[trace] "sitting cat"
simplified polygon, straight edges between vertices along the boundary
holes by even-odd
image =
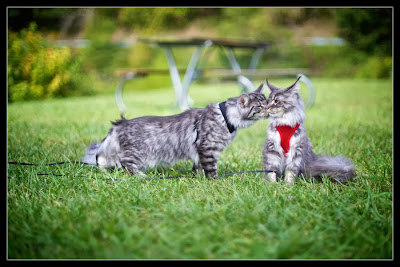
[[[278,177],[284,175],[284,181],[291,183],[295,183],[295,177],[302,174],[306,176],[319,177],[323,175],[345,182],[355,177],[354,166],[347,158],[340,156],[336,157],[322,156],[313,153],[310,141],[306,134],[306,130],[304,124],[305,117],[304,106],[298,91],[300,76],[294,84],[285,89],[280,89],[272,85],[267,80],[267,87],[270,92],[268,100],[267,110],[270,118],[270,125],[267,131],[266,140],[262,152],[264,169],[273,171],[267,174],[267,180],[271,182],[276,182]]]
[[[113,125],[108,134],[100,143],[92,143],[88,148],[82,162],[96,165],[102,168],[116,167],[123,168],[132,175],[139,173],[149,167],[153,167],[164,163],[173,164],[182,159],[189,159],[193,161],[193,170],[203,169],[207,177],[217,177],[217,161],[221,153],[230,143],[237,134],[237,129],[251,127],[257,120],[267,118],[265,110],[267,100],[264,94],[264,83],[256,90],[248,94],[243,94],[239,97],[230,98],[221,103],[212,103],[201,109],[197,108],[189,109],[180,114],[162,117],[152,116],[141,117],[128,120],[121,116],[121,120],[112,123]]]

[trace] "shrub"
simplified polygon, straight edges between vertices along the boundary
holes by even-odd
[[[8,45],[8,102],[38,99],[43,99],[57,97],[63,97],[76,94],[87,94],[92,92],[91,87],[86,83],[85,88],[80,88],[84,79],[83,72],[82,58],[68,47],[60,48],[52,47],[36,28],[36,24],[31,23],[29,27],[17,33],[9,32]]]
[[[359,68],[356,74],[356,77],[361,78],[385,78],[390,77],[392,70],[392,57],[386,57],[372,56],[362,65]]]
[[[150,34],[161,30],[165,30],[173,28],[180,28],[188,24],[190,20],[196,17],[198,9],[188,8],[122,8],[119,13],[118,18],[119,23],[123,26],[128,28],[141,30]]]
[[[388,56],[392,55],[392,8],[344,8],[342,9],[338,9],[336,13],[336,20],[340,35],[350,44],[356,49],[359,50],[364,51],[370,54],[373,53]]]

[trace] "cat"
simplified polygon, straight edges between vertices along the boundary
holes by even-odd
[[[273,171],[266,174],[267,181],[272,182],[276,182],[278,177],[284,176],[284,181],[290,184],[294,184],[298,176],[303,175],[309,177],[317,177],[327,176],[343,183],[355,177],[354,166],[352,162],[343,156],[332,157],[325,155],[317,155],[313,153],[311,143],[306,134],[306,130],[304,125],[305,115],[304,106],[299,93],[299,82],[300,76],[294,84],[284,89],[278,88],[267,81],[267,87],[270,93],[268,99],[267,110],[270,119],[265,142],[262,151],[264,170]]]
[[[171,165],[182,159],[188,159],[193,161],[193,171],[204,170],[205,177],[217,177],[217,160],[224,149],[228,147],[232,140],[236,137],[238,129],[251,127],[258,120],[267,118],[265,110],[267,99],[264,93],[265,87],[263,82],[256,90],[247,94],[243,93],[238,97],[232,97],[221,103],[211,103],[204,108],[193,108],[176,115],[168,116],[146,116],[128,120],[121,115],[121,119],[112,123],[112,127],[105,138],[99,143],[92,143],[87,149],[86,154],[82,159],[83,163],[94,164],[103,169],[114,167],[125,169],[130,175],[143,174],[143,170],[166,164]]]

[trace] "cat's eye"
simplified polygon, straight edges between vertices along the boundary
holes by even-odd
[[[278,104],[282,101],[276,99],[274,99],[274,104]]]

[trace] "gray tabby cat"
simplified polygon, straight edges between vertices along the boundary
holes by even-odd
[[[193,161],[193,170],[203,169],[207,177],[217,177],[217,160],[222,152],[231,142],[237,134],[237,129],[251,127],[257,120],[267,118],[265,110],[267,100],[264,94],[264,83],[259,88],[253,92],[236,97],[230,98],[221,103],[212,103],[201,109],[195,108],[187,110],[180,114],[162,117],[152,116],[141,117],[128,120],[121,116],[121,120],[112,123],[113,125],[108,134],[100,143],[92,143],[88,148],[82,162],[96,165],[102,168],[118,167],[123,168],[130,174],[137,174],[148,168],[152,168],[158,165],[173,164],[182,159],[188,159]]]
[[[266,140],[262,152],[264,169],[274,171],[267,174],[267,180],[271,182],[277,182],[277,177],[284,176],[284,181],[291,183],[295,183],[295,178],[301,174],[311,177],[320,177],[324,175],[344,182],[355,177],[354,166],[347,158],[341,156],[333,157],[317,155],[313,153],[310,141],[306,134],[306,130],[304,124],[305,117],[304,106],[298,91],[300,76],[294,84],[285,89],[280,89],[274,86],[267,81],[267,86],[270,92],[267,108],[270,118],[270,125],[267,131]]]

